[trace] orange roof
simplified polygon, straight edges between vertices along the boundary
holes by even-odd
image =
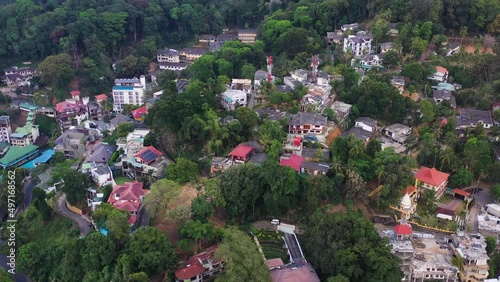
[[[449,174],[436,170],[435,168],[421,167],[421,169],[416,173],[415,178],[422,182],[429,184],[433,186],[438,186],[442,184],[444,182],[448,180]]]
[[[229,154],[229,156],[242,158],[246,158],[254,149],[253,147],[247,146],[240,144]]]
[[[395,231],[397,235],[411,235],[413,234],[412,230],[409,225],[403,224],[399,225],[394,227],[394,231]]]
[[[402,190],[402,194],[412,194],[416,189],[416,187],[412,186],[408,186],[408,187]]]
[[[106,94],[100,94],[95,96],[96,101],[102,100],[106,100],[108,98]]]
[[[469,197],[471,194],[468,192],[461,189],[455,188],[454,190],[453,188],[453,193],[466,197]]]
[[[440,66],[436,66],[436,71],[441,73],[445,74],[449,71],[445,68]]]

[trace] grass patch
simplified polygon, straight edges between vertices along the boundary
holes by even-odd
[[[461,215],[465,208],[465,202],[461,202],[463,203],[460,203],[459,207],[458,205],[457,208],[455,210],[455,214],[459,216]]]
[[[455,198],[451,195],[446,194],[441,197],[440,196],[439,203],[445,204],[448,204]]]
[[[121,185],[125,183],[125,182],[129,182],[134,181],[128,177],[124,176],[116,176],[118,177],[114,177],[114,179],[117,185]]]

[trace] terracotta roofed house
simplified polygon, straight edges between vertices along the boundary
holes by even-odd
[[[234,149],[233,150],[229,155],[235,163],[244,163],[248,161],[250,157],[254,152],[254,148],[253,147],[240,144]]]
[[[218,274],[223,272],[224,261],[214,259],[214,255],[217,249],[217,246],[213,246],[208,248],[203,252],[194,256],[190,257],[186,265],[175,272],[175,281],[178,282],[190,281],[191,282],[196,282],[213,281],[214,276]]]
[[[302,165],[304,161],[304,158],[300,156],[293,154],[292,154],[288,157],[284,157],[280,159],[280,166],[286,166],[290,167],[296,171],[296,172],[300,172],[301,170]]]
[[[422,167],[415,176],[416,181],[415,183],[415,187],[420,187],[426,189],[435,191],[436,199],[442,196],[447,187],[448,182],[449,174],[437,170],[434,168]]]
[[[448,70],[445,68],[440,66],[436,66],[436,71],[433,75],[429,77],[429,79],[441,82],[443,82],[447,81],[448,75]]]
[[[137,213],[143,198],[147,195],[148,191],[143,188],[143,183],[135,181],[136,182],[127,182],[122,185],[116,186],[111,193],[108,199],[108,203],[109,203],[114,207],[118,209],[123,210],[130,212],[129,224],[134,224],[137,218]]]

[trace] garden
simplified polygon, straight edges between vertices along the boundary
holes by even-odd
[[[258,230],[255,234],[257,237],[264,253],[266,259],[281,258],[286,265],[289,261],[287,250],[285,246],[284,240],[281,234],[276,232],[273,230]]]

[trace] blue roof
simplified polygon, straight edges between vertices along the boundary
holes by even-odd
[[[133,86],[114,86],[113,89],[113,91],[118,90],[132,90],[134,89]]]
[[[13,138],[22,138],[27,134],[24,134],[15,132],[11,134],[10,137]]]
[[[56,152],[52,149],[47,149],[47,150],[43,152],[40,156],[22,165],[22,168],[24,168],[28,169],[33,168],[40,163],[47,163],[50,159],[55,153]]]
[[[20,108],[31,109],[35,109],[36,111],[37,107],[31,104],[27,103],[20,103],[19,106]]]
[[[106,236],[108,235],[108,230],[106,228],[102,227],[101,226],[100,231],[101,233]]]
[[[8,120],[9,118],[9,116],[0,116],[0,120]]]

